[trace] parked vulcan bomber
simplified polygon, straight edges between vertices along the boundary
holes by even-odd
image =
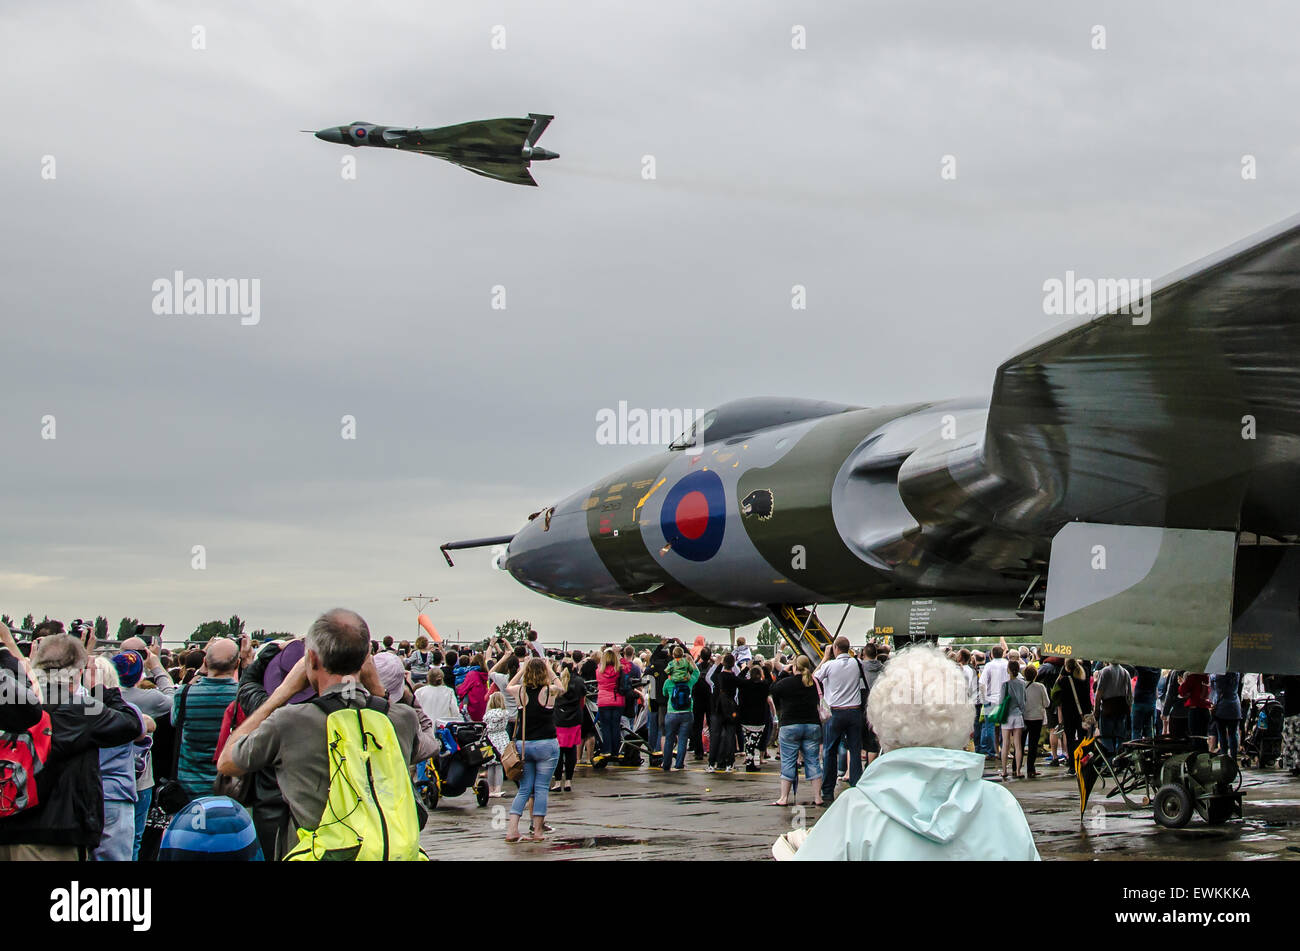
[[[572,604],[627,611],[676,613],[703,624],[730,627],[770,618],[791,649],[819,659],[837,632],[820,624],[814,608],[839,605],[875,607],[872,633],[900,640],[944,636],[1041,637],[1045,653],[1179,669],[1300,674],[1300,215],[1143,288],[1143,307],[1099,305],[1024,347],[999,367],[989,396],[873,407],[800,399],[742,399],[709,411],[665,450],[613,472],[538,512],[512,535],[445,543],[442,552],[504,545],[496,563],[528,588]]]
[[[359,121],[314,132],[317,137],[325,141],[357,147],[364,146],[395,149],[429,155],[450,162],[479,175],[505,182],[531,186],[538,185],[530,173],[531,162],[557,159],[559,154],[537,146],[537,142],[554,117],[530,113],[527,118],[506,118],[479,120],[437,128],[414,128],[385,126]]]

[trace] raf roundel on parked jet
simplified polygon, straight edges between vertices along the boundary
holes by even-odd
[[[362,121],[320,130],[304,130],[325,141],[359,147],[387,148],[429,155],[450,162],[479,175],[505,182],[531,186],[537,185],[530,172],[531,162],[558,159],[558,154],[535,145],[554,117],[530,113],[527,118],[505,118],[473,121],[439,128],[415,128],[384,126]]]
[[[875,633],[902,639],[957,634],[1041,636],[1046,653],[1180,669],[1300,674],[1300,215],[1155,282],[1137,318],[1128,307],[1100,308],[1033,343],[998,368],[991,397],[871,408],[800,399],[746,399],[717,407],[662,453],[625,467],[534,515],[515,535],[443,544],[447,564],[450,550],[506,544],[500,565],[525,586],[555,599],[607,609],[676,613],[703,624],[734,627],[770,617],[792,649],[819,657],[834,635],[816,618],[816,606],[875,606]]]

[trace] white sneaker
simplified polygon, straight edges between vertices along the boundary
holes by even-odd
[[[735,771],[735,767],[733,766],[727,766],[724,771],[730,773]]]
[[[705,772],[715,772],[715,767],[711,765],[707,765],[703,768]]]

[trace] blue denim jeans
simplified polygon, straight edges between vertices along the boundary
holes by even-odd
[[[138,861],[143,832],[145,828],[148,815],[152,803],[154,788],[150,787],[137,792],[137,800],[135,807],[134,839],[132,861]]]
[[[683,770],[694,718],[691,712],[684,713],[668,713],[665,718],[663,760],[662,764],[666,769],[670,764],[676,746],[676,768]]]
[[[992,721],[990,715],[994,707],[985,704],[984,718],[980,733],[980,745],[985,756],[995,755],[997,750],[996,739],[998,731],[998,725]]]
[[[602,744],[602,752],[608,755],[614,755],[618,752],[621,735],[621,718],[624,709],[622,705],[614,706],[598,706],[598,724],[600,728]]]
[[[1215,717],[1213,723],[1213,729],[1218,737],[1220,746],[1219,753],[1225,753],[1235,761],[1238,754],[1239,740],[1239,719],[1224,719]]]
[[[1154,732],[1155,710],[1155,703],[1135,703],[1132,708],[1131,740],[1135,740],[1152,737]]]
[[[534,740],[523,743],[516,741],[517,750],[521,745],[524,762],[519,791],[513,800],[509,813],[513,815],[522,815],[529,799],[533,799],[532,816],[546,816],[550,786],[560,754],[558,741],[554,738],[546,740]]]
[[[790,724],[781,726],[778,733],[778,738],[781,760],[781,778],[791,782],[797,779],[797,765],[798,755],[802,752],[804,764],[804,778],[809,781],[821,778],[822,774],[819,754],[823,732],[821,724]]]
[[[849,782],[855,786],[862,773],[861,751],[862,731],[862,714],[859,707],[832,709],[832,714],[824,728],[825,748],[822,779],[824,800],[833,800],[836,777],[837,752],[841,742],[847,745]]]
[[[647,738],[649,751],[659,751],[664,729],[665,710],[661,701],[658,709],[647,712]]]
[[[1104,715],[1099,716],[1099,726],[1101,733],[1100,741],[1110,754],[1118,751],[1119,747],[1131,733],[1131,728],[1128,713]]]

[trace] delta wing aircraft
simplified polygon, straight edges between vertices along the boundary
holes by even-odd
[[[535,145],[554,117],[550,115],[529,114],[528,118],[508,118],[480,120],[438,128],[400,128],[359,121],[318,131],[304,130],[325,141],[359,147],[389,148],[429,155],[450,162],[479,175],[506,182],[530,186],[537,185],[530,172],[531,162],[558,159],[558,154]]]
[[[729,627],[771,617],[791,647],[817,657],[833,635],[816,616],[816,606],[876,606],[875,632],[903,638],[947,634],[1038,634],[1052,653],[1175,668],[1300,674],[1300,221],[1300,215],[1157,281],[1139,306],[1105,306],[1029,345],[998,368],[990,397],[872,408],[798,399],[745,399],[713,409],[666,451],[620,470],[536,514],[514,535],[445,544],[442,551],[507,544],[501,566],[534,591],[577,604],[628,611],[675,612],[703,624]]]

